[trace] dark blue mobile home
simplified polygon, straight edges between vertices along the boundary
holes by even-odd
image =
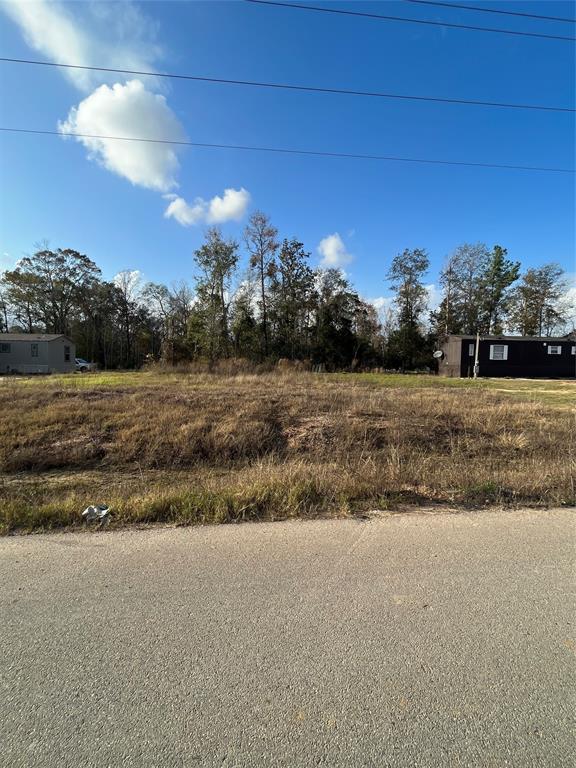
[[[480,337],[478,358],[479,366],[478,376],[485,377],[554,378],[561,379],[576,378],[576,337],[572,334],[563,338],[540,337],[484,336]],[[474,372],[476,336],[448,335],[439,348],[443,353],[439,361],[438,370],[440,375],[451,377],[471,377]]]

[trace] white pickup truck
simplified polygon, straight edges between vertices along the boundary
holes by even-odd
[[[96,363],[89,362],[81,358],[75,358],[75,367],[76,371],[83,373],[89,371],[96,371],[97,367]]]

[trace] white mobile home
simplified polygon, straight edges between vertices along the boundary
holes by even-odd
[[[25,374],[39,373],[74,372],[75,368],[75,345],[69,338],[61,334],[0,333],[0,374],[18,373]]]

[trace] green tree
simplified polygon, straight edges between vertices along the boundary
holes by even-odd
[[[358,298],[355,303],[352,328],[355,338],[355,345],[353,358],[351,366],[353,369],[363,365],[374,366],[381,365],[384,342],[381,324],[374,306]]]
[[[315,363],[323,363],[330,369],[347,369],[353,364],[357,342],[354,330],[354,321],[359,299],[340,270],[331,268],[324,270],[318,270],[316,274],[316,294],[314,298],[314,313],[315,321],[311,330],[313,335],[312,358]]]
[[[142,301],[139,291],[135,290],[134,273],[125,272],[118,274],[113,282],[97,282],[84,296],[82,301],[75,310],[71,323],[71,337],[75,340],[78,355],[97,362],[101,368],[132,368],[141,365],[148,355],[155,353],[159,347],[160,333],[160,320]]]
[[[260,330],[254,309],[255,302],[254,295],[254,287],[249,280],[241,285],[235,295],[231,310],[231,328],[235,355],[253,360],[258,358],[261,354],[260,341]]]
[[[449,257],[440,275],[440,285],[443,291],[443,298],[438,309],[433,312],[430,317],[433,334],[437,337],[450,334],[475,334],[480,326],[483,301],[483,278],[487,270],[490,257],[487,247],[483,243],[471,244],[466,243],[457,247]]]
[[[17,318],[24,321],[26,330],[30,332],[38,325],[42,325],[46,332],[69,334],[72,315],[82,301],[84,294],[92,289],[99,278],[100,270],[87,256],[71,249],[58,249],[54,251],[44,248],[22,259],[16,269],[5,273],[3,280],[7,293],[8,300],[13,304]]]
[[[40,330],[46,330],[43,320],[44,316],[42,310],[43,296],[42,287],[39,277],[28,272],[17,269],[5,272],[2,279],[2,289],[5,308],[5,320],[8,325],[8,310],[12,316],[14,325],[28,333]]]
[[[71,335],[76,343],[78,356],[97,362],[103,368],[116,367],[117,363],[115,359],[115,343],[118,333],[118,326],[115,308],[115,300],[117,289],[113,283],[105,282],[97,282],[90,291],[84,294],[72,324]]]
[[[421,249],[407,250],[393,258],[387,277],[396,295],[394,300],[398,311],[398,328],[390,336],[389,345],[399,357],[402,368],[412,368],[416,360],[421,357],[426,343],[422,330],[422,316],[427,304],[427,292],[422,282],[422,278],[429,266],[429,259],[425,250]]]
[[[480,317],[480,332],[484,334],[492,334],[499,335],[503,333],[503,324],[508,310],[510,297],[510,286],[519,278],[520,263],[512,261],[506,258],[507,250],[496,244],[490,255],[485,269],[480,280],[480,287],[482,298]]]
[[[194,254],[195,261],[200,271],[196,283],[196,301],[190,316],[192,323],[189,327],[193,330],[192,336],[195,347],[208,355],[211,362],[221,356],[228,357],[230,350],[230,340],[228,315],[229,311],[231,284],[238,261],[238,244],[233,241],[225,241],[217,228],[210,228],[207,233],[205,242]]]
[[[278,253],[275,272],[271,277],[270,300],[270,313],[271,323],[274,329],[274,349],[278,356],[293,359],[305,356],[309,348],[308,329],[312,298],[314,291],[314,274],[308,263],[310,254],[305,251],[302,243],[295,239],[289,241],[285,239]]]
[[[524,336],[541,336],[550,335],[566,321],[565,308],[562,303],[562,298],[567,289],[567,284],[564,278],[564,271],[557,263],[550,263],[538,268],[530,268],[522,275],[521,282],[513,291],[510,296],[510,303],[509,324],[512,329]]]

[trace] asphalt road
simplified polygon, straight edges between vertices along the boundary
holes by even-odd
[[[368,521],[325,521],[6,538],[0,542],[1,766],[75,766],[360,766],[573,767],[576,666],[574,635],[575,528],[573,511],[388,516]]]

